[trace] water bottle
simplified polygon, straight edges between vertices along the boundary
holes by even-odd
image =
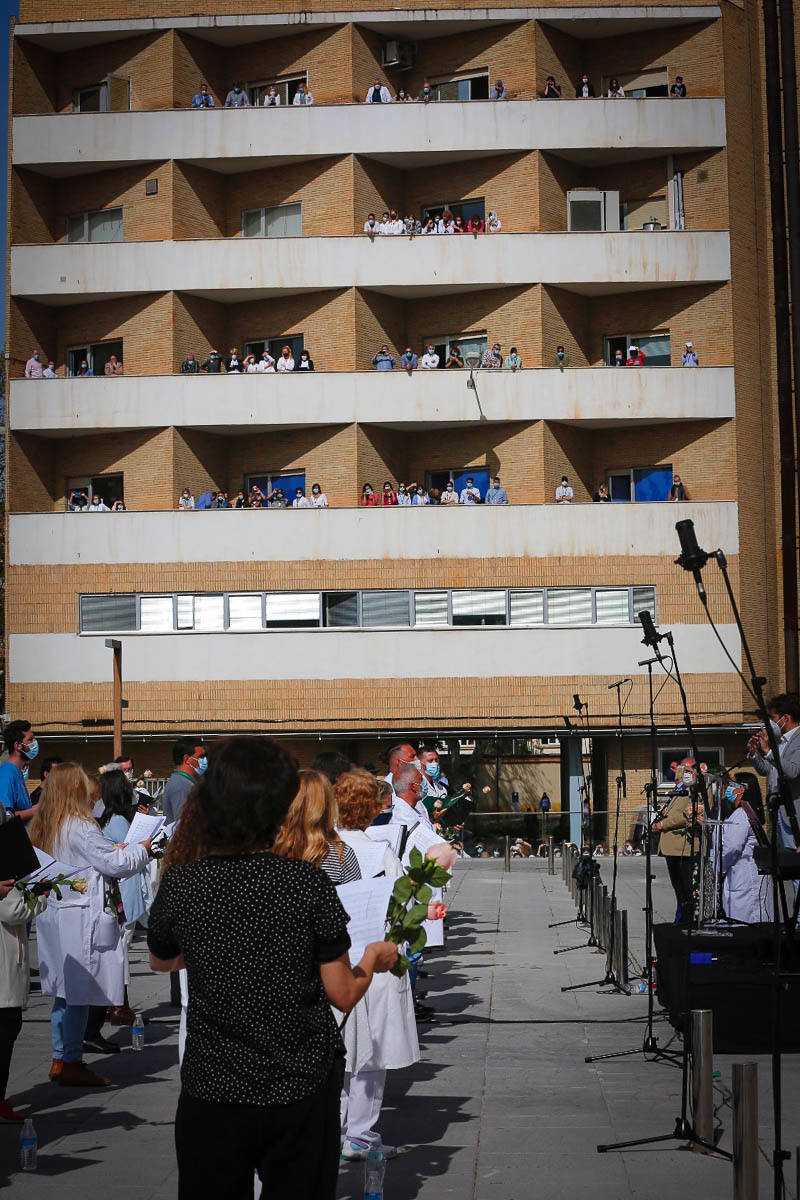
[[[386,1162],[383,1154],[380,1150],[372,1149],[367,1154],[364,1167],[364,1200],[383,1200],[383,1187]]]
[[[136,1012],[133,1023],[131,1027],[132,1047],[133,1051],[142,1051],[144,1047],[144,1021],[141,1012]]]
[[[37,1170],[38,1139],[32,1119],[26,1117],[20,1135],[20,1164],[22,1172],[33,1172]]]
[[[631,985],[630,992],[631,995],[640,994],[647,994],[649,990],[648,985],[646,981],[639,981]]]

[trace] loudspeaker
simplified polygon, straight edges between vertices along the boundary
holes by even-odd
[[[654,935],[657,963],[657,997],[666,1010],[671,1024],[682,1032],[683,1014],[694,1009],[710,1009],[713,1013],[713,1050],[719,1053],[770,1053],[772,1046],[772,1027],[774,940],[773,926],[767,923],[733,927],[725,932],[692,932],[688,969],[686,962],[686,931],[674,925],[654,925]],[[783,980],[781,1003],[781,1049],[786,1052],[800,1052],[800,937],[796,937],[792,948],[782,931],[782,970],[796,972],[795,977]]]

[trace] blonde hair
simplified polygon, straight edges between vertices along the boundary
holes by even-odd
[[[36,812],[29,825],[28,830],[32,844],[48,854],[53,854],[56,841],[64,828],[71,820],[93,821],[90,781],[82,767],[74,762],[54,764],[43,786]]]
[[[273,852],[278,856],[302,860],[318,866],[332,846],[336,847],[340,840],[336,832],[338,813],[335,799],[329,780],[323,773],[312,770],[300,770],[299,775],[300,785],[273,846]]]

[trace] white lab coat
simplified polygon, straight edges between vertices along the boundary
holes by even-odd
[[[753,859],[753,851],[757,844],[756,836],[743,809],[737,808],[724,824],[715,828],[713,861],[715,868],[719,861],[724,878],[723,885],[723,904],[726,915],[731,919],[747,923],[765,922],[773,920],[772,885],[771,878],[759,874]],[[721,832],[722,836],[721,863],[719,857],[719,836]]]
[[[64,998],[69,1005],[119,1005],[123,1003],[124,951],[117,915],[104,911],[105,879],[124,879],[136,874],[146,866],[149,854],[141,844],[118,847],[107,841],[95,823],[87,819],[74,819],[59,833],[53,852],[56,859],[75,868],[88,884],[86,895],[64,888],[60,902],[51,891],[47,907],[36,920],[42,994]]]
[[[361,1072],[404,1068],[420,1060],[420,1054],[410,985],[407,973],[401,979],[388,972],[374,975],[367,993],[351,1012],[342,1032],[346,1050],[346,1070],[352,1074]],[[400,862],[390,847],[386,844],[382,862],[376,858],[376,844],[362,830],[339,830],[339,837],[356,852],[363,879],[382,874],[394,879],[403,873]]]

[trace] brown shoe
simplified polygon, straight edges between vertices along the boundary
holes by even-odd
[[[91,1071],[83,1062],[64,1063],[60,1073],[57,1078],[57,1082],[63,1086],[90,1087],[105,1087],[110,1086],[110,1080]]]
[[[110,1007],[107,1012],[107,1019],[110,1024],[117,1026],[128,1026],[133,1024],[136,1015],[132,1009],[126,1005]]]
[[[53,1059],[49,1073],[49,1077],[51,1081],[57,1081],[61,1074],[63,1067],[63,1061],[58,1059]]]

